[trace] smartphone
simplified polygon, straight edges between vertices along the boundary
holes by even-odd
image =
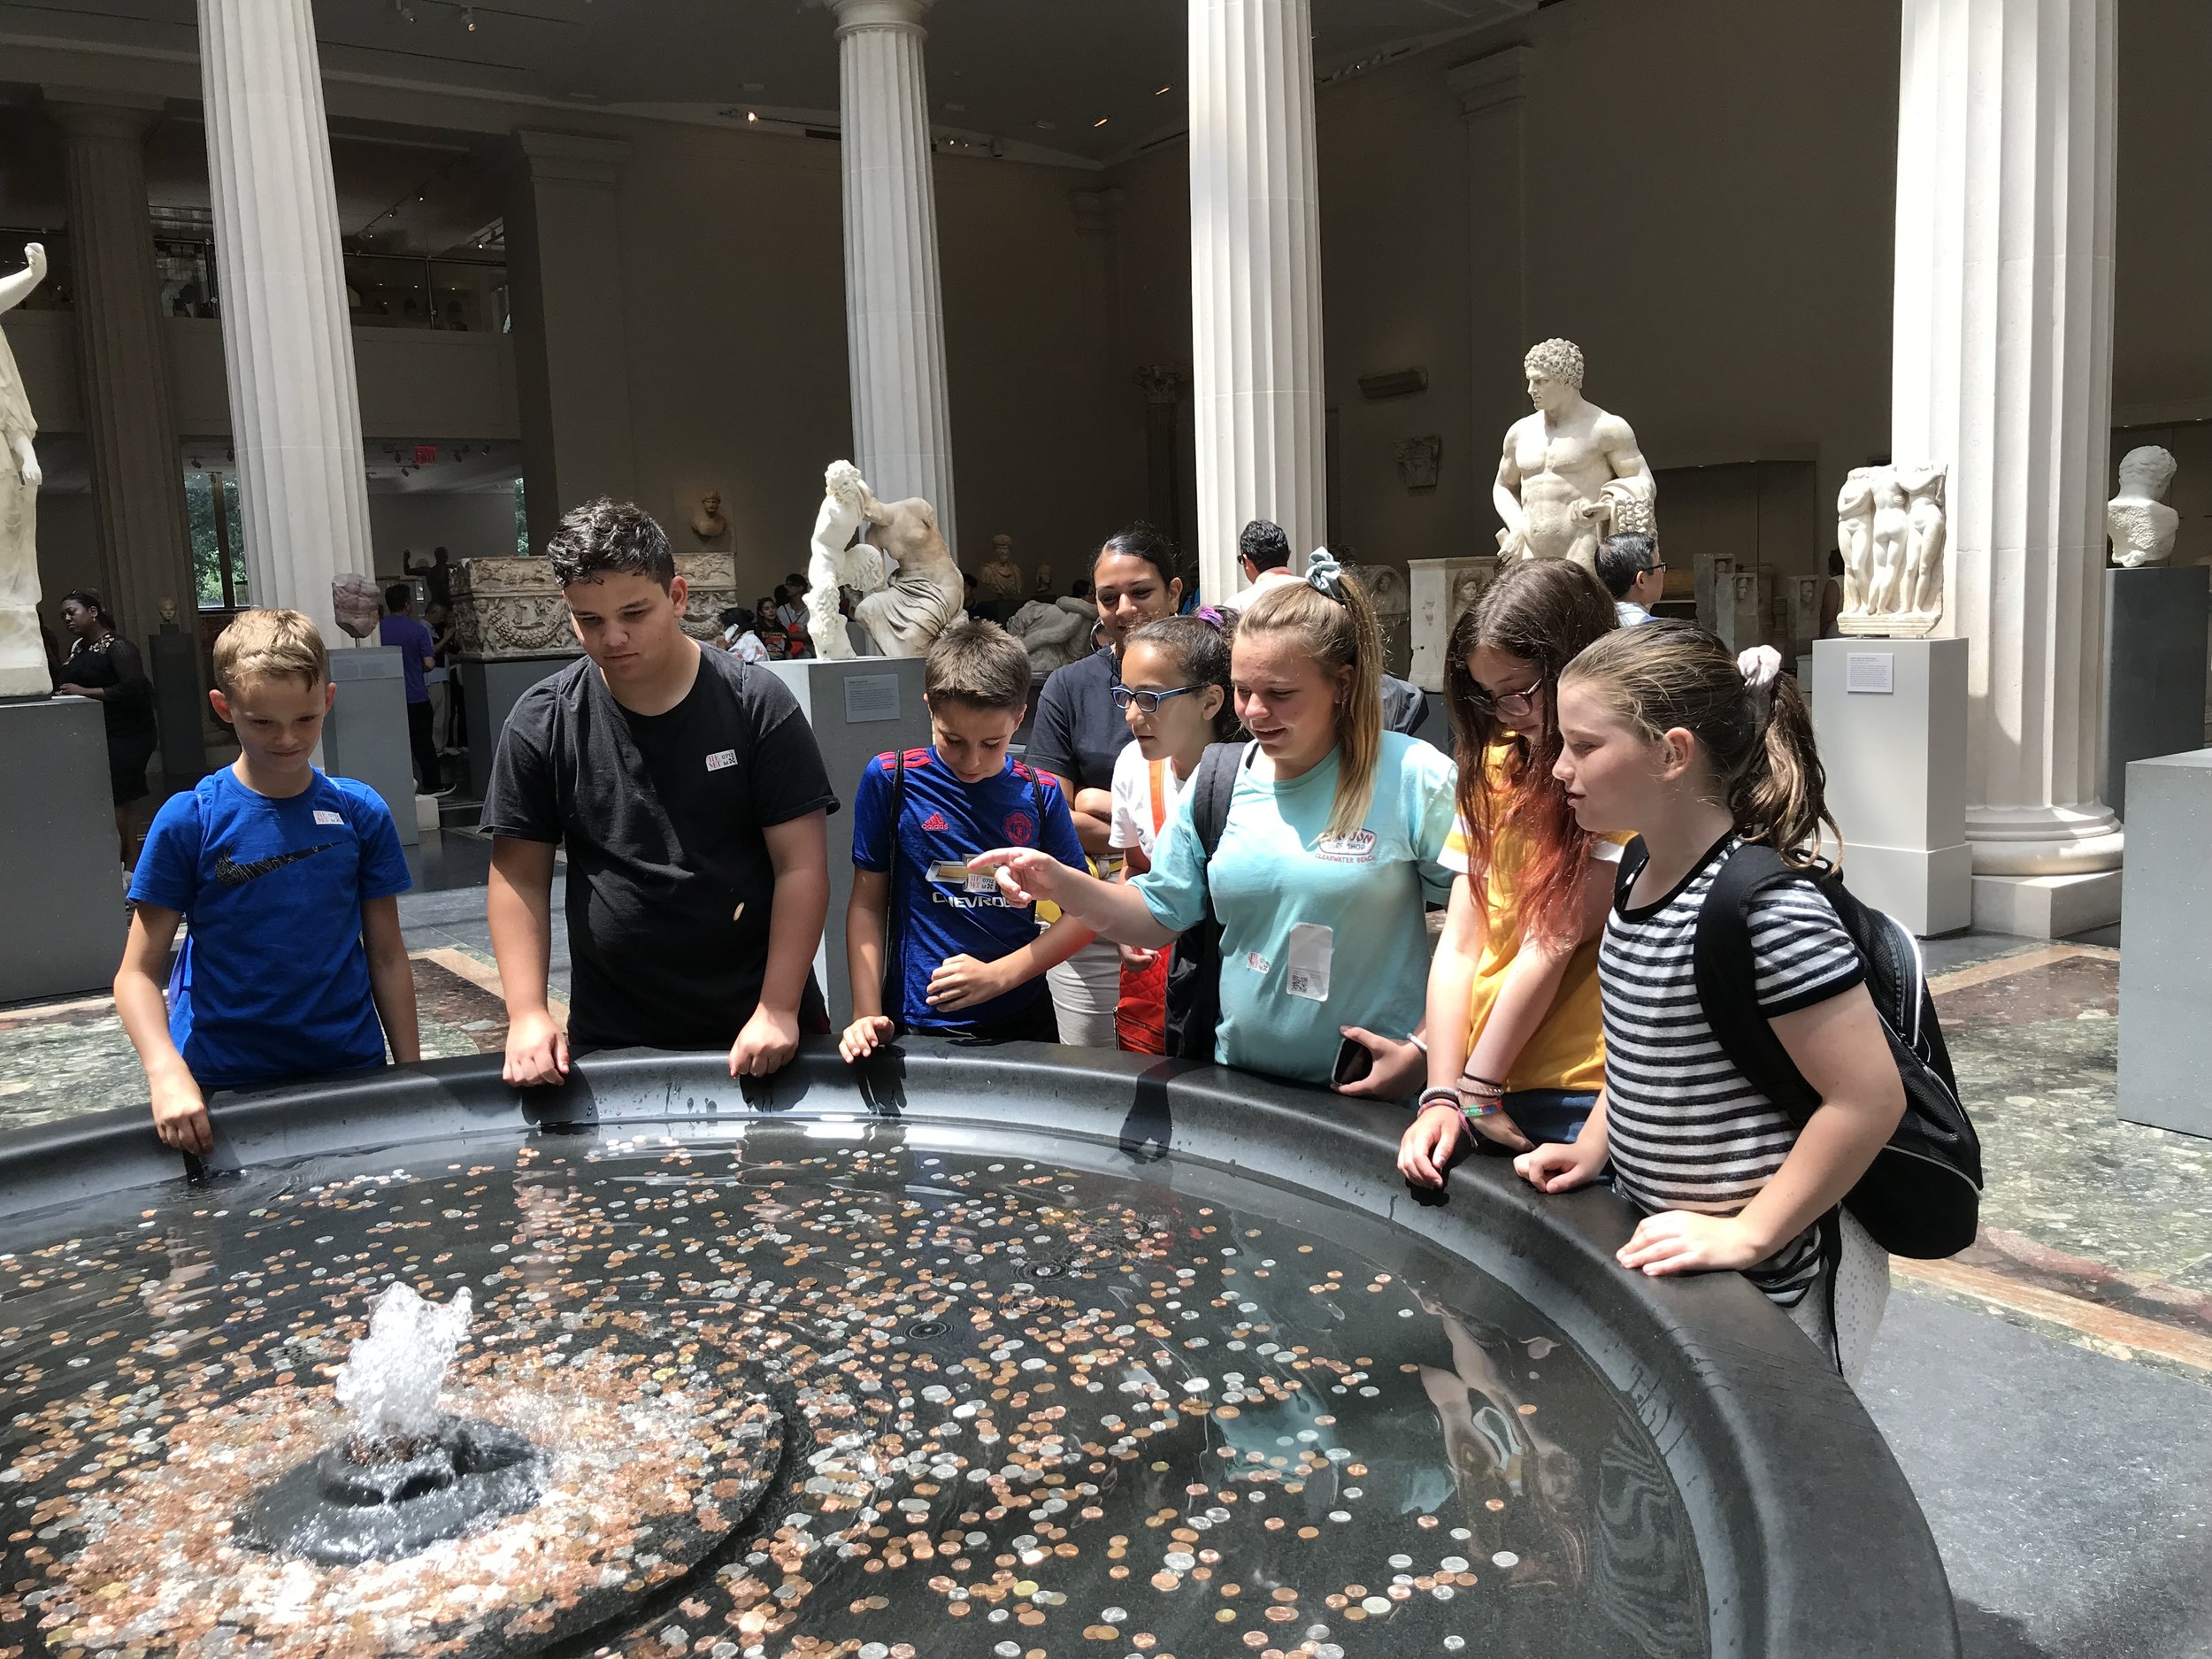
[[[1348,1037],[1342,1040],[1333,1067],[1332,1083],[1339,1087],[1363,1080],[1371,1072],[1373,1063],[1372,1052],[1355,1039]]]

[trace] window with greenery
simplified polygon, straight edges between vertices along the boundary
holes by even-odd
[[[516,536],[515,554],[518,557],[528,557],[531,552],[526,520],[524,480],[518,476],[514,482],[515,527]]]
[[[242,523],[235,474],[187,471],[185,480],[198,604],[202,610],[240,610],[250,604]]]

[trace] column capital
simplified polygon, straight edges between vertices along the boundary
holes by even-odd
[[[1122,188],[1114,188],[1098,191],[1080,190],[1070,192],[1069,198],[1079,235],[1088,237],[1109,234],[1118,228],[1125,193]]]
[[[551,180],[611,187],[617,183],[630,148],[628,141],[518,127],[512,134],[523,155],[532,180]]]
[[[1446,86],[1459,100],[1463,117],[1471,119],[1498,108],[1519,102],[1526,96],[1526,80],[1534,55],[1533,47],[1516,43],[1451,69],[1446,76]]]
[[[836,19],[835,36],[841,39],[854,32],[871,29],[894,29],[921,33],[921,20],[935,0],[815,0]]]
[[[111,141],[142,142],[165,110],[166,100],[159,96],[44,84],[42,88],[46,112],[72,141]]]
[[[1171,365],[1148,365],[1138,367],[1133,373],[1132,381],[1143,389],[1148,404],[1173,404],[1180,402],[1188,377],[1184,372]]]

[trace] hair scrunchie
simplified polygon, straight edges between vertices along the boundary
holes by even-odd
[[[1224,631],[1227,625],[1225,613],[1216,607],[1210,605],[1202,605],[1191,612],[1196,618],[1206,623],[1218,632]]]
[[[1343,570],[1337,559],[1326,549],[1316,549],[1309,557],[1303,580],[1312,588],[1340,604],[1345,603],[1343,586]]]

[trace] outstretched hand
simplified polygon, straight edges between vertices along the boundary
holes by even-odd
[[[1017,904],[1026,905],[1041,901],[1056,901],[1060,892],[1059,873],[1068,869],[1050,854],[1037,849],[1005,848],[972,856],[967,861],[969,870],[994,872],[1002,894]]]

